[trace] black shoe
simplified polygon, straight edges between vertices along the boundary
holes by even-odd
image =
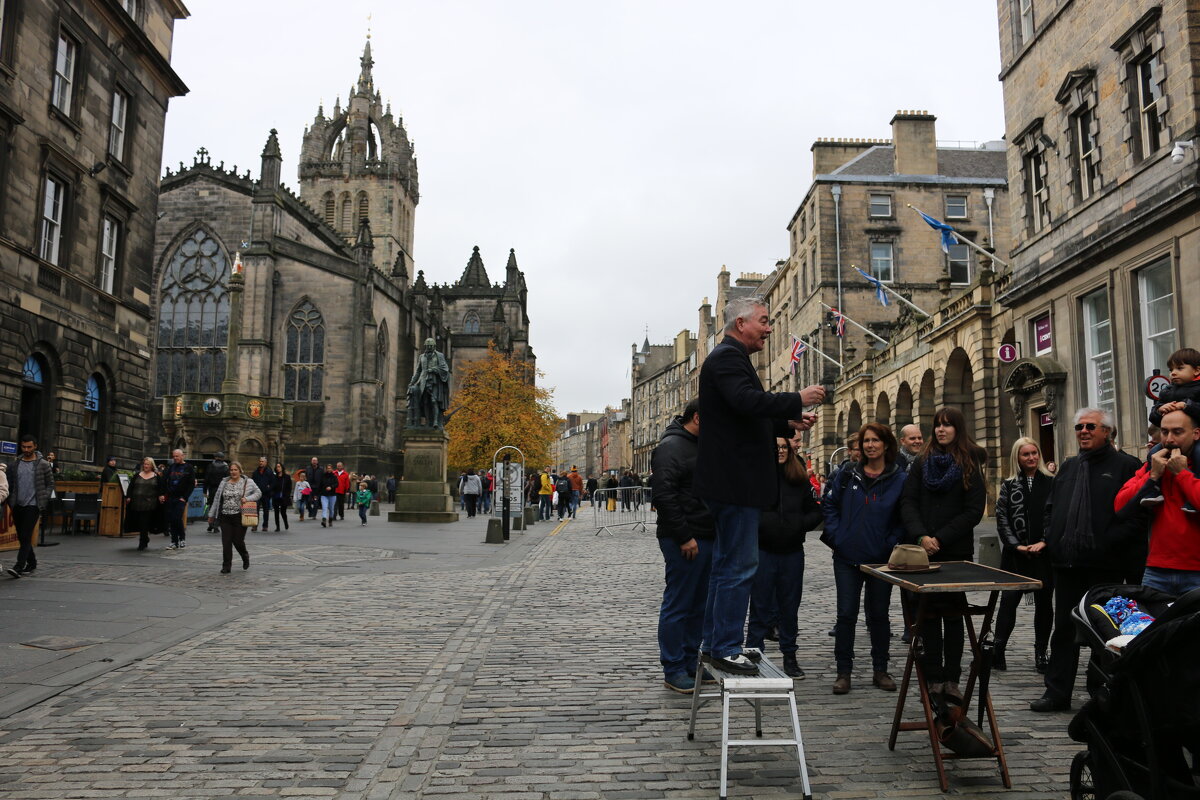
[[[783,657],[783,670],[786,675],[795,679],[805,679],[805,672],[799,667],[795,654],[785,654]]]
[[[1035,670],[1040,674],[1045,674],[1048,668],[1049,658],[1044,652],[1035,654]]]
[[[997,650],[993,652],[992,669],[1000,671],[1007,671],[1007,667],[1005,653],[1002,651]]]
[[[231,568],[229,567],[223,567],[220,571],[221,574],[227,574],[231,573]]]
[[[764,636],[765,639],[771,641],[779,641],[779,633],[777,627],[770,627]]]
[[[759,666],[743,654],[734,655],[727,658],[718,658],[707,654],[701,657],[716,669],[734,674],[753,675],[758,674]]]
[[[757,663],[762,660],[763,654],[760,649],[743,648],[742,655],[749,659],[751,661]]]
[[[836,635],[836,628],[832,628],[827,632],[828,636],[832,637]]]
[[[243,569],[247,571],[250,565],[250,560],[248,555],[243,556]]]
[[[17,579],[21,578],[21,571],[14,567],[10,567],[5,570],[12,578]]]
[[[1038,712],[1068,711],[1071,707],[1070,699],[1064,700],[1057,699],[1049,695],[1044,696],[1030,703],[1029,707],[1031,711]]]
[[[322,518],[321,524],[322,528],[327,527],[326,525],[326,521],[323,519]]]

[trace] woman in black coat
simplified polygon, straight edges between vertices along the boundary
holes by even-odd
[[[274,469],[275,477],[274,487],[272,491],[271,505],[274,510],[275,524],[275,531],[279,531],[281,518],[285,530],[289,529],[287,510],[292,503],[292,480],[281,463],[277,462]]]
[[[798,611],[802,594],[804,567],[804,545],[807,532],[819,526],[823,514],[813,494],[806,470],[786,438],[776,438],[778,499],[775,507],[761,511],[758,534],[759,560],[751,591],[750,615],[746,647],[762,649],[769,626],[769,618],[777,608],[779,620],[779,643],[785,673],[794,678],[803,678],[804,674],[797,661]]]
[[[923,546],[931,562],[974,560],[974,528],[982,518],[986,497],[983,470],[986,452],[973,442],[961,410],[943,407],[934,414],[934,435],[910,470],[900,502],[900,513],[906,531],[905,543]],[[931,693],[941,694],[961,704],[962,695],[957,684],[961,678],[965,631],[962,617],[951,616],[925,620],[920,633],[923,644],[922,667]],[[935,612],[940,607],[947,610],[965,607],[966,599],[963,593],[937,594],[930,606]]]
[[[1053,591],[1052,571],[1044,537],[1044,513],[1053,478],[1044,467],[1038,445],[1031,439],[1022,436],[1014,444],[1011,456],[1011,476],[1002,483],[995,508],[998,533],[1002,546],[1001,569],[1043,581],[1043,588],[1033,592],[1034,601],[1035,667],[1039,673],[1044,673],[1048,664],[1046,652],[1053,623],[1052,595]],[[1005,647],[1015,626],[1017,607],[1024,592],[1002,592],[997,616],[993,668],[1006,671]]]

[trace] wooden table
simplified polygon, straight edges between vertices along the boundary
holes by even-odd
[[[943,793],[949,789],[944,763],[947,758],[983,757],[996,758],[1005,789],[1012,787],[989,689],[992,649],[991,626],[1000,592],[1042,589],[1042,582],[1024,576],[968,561],[941,562],[937,571],[918,573],[891,572],[883,565],[860,565],[860,569],[869,576],[892,583],[912,595],[915,602],[903,603],[904,619],[910,635],[909,650],[888,743],[889,749],[895,750],[898,731],[922,730],[927,732]],[[920,631],[925,620],[936,616],[942,618],[962,616],[973,656],[964,693],[963,716],[967,714],[978,681],[978,726],[983,730],[986,713],[993,751],[985,756],[964,756],[942,750],[923,668],[917,655],[922,645]],[[963,594],[960,603],[936,609],[929,608],[929,599],[937,594],[990,592],[986,606],[970,605]],[[916,673],[924,720],[902,723],[903,709],[914,669]],[[973,616],[981,616],[978,636],[971,620]]]

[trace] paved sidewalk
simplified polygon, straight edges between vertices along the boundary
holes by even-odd
[[[504,546],[482,545],[483,519],[447,526],[373,525],[364,530],[335,529],[343,554],[361,547],[357,559],[331,564],[322,530],[251,535],[252,569],[220,577],[215,547],[193,532],[186,555],[129,583],[131,594],[110,603],[157,607],[164,591],[177,602],[160,606],[165,619],[185,619],[218,597],[227,609],[146,654],[74,684],[0,722],[0,796],[35,798],[197,797],[476,798],[523,800],[716,797],[719,751],[718,709],[708,705],[693,743],[685,738],[690,699],[662,689],[655,634],[662,561],[651,532],[596,536],[583,515],[566,525],[539,523]],[[885,747],[895,696],[869,689],[869,673],[860,669],[851,695],[832,697],[832,581],[828,551],[812,537],[802,613],[802,663],[810,677],[797,685],[814,795],[835,798],[923,797],[939,795],[933,763],[920,733],[903,734],[895,753]],[[1078,747],[1064,735],[1069,714],[1034,715],[1024,705],[1041,693],[1029,646],[1030,614],[1023,608],[1008,671],[993,682],[1015,789],[1005,793],[990,761],[949,764],[952,797],[1064,798],[1069,760]],[[784,748],[733,751],[729,797],[799,797],[795,763]],[[3,585],[0,604],[10,619],[22,589],[71,594],[94,564],[68,544],[43,554],[46,576]],[[783,732],[783,715],[765,714],[766,736]],[[38,619],[66,616],[47,603]],[[746,707],[737,719],[749,731],[753,713]],[[126,574],[137,567],[132,559],[115,565]],[[184,575],[197,583],[175,590]]]

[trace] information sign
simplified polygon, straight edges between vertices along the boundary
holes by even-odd
[[[1003,363],[1007,364],[1015,362],[1019,356],[1019,350],[1016,344],[1006,343],[1000,345],[997,352],[998,359]]]

